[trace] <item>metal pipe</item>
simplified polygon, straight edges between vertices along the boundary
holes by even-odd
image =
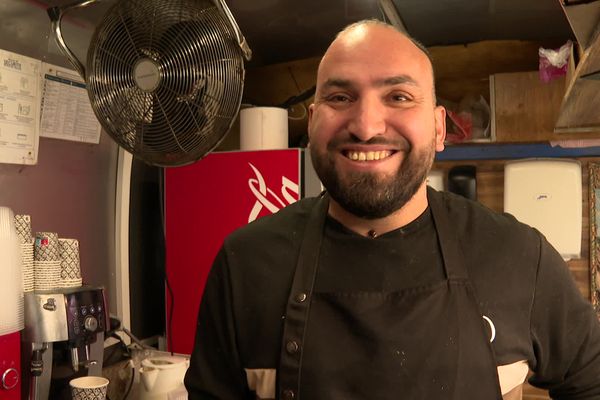
[[[73,9],[87,6],[101,0],[83,0],[75,2],[62,6],[57,6],[48,8],[47,13],[51,21],[56,42],[59,48],[85,81],[86,78],[86,72],[83,64],[71,50],[67,45],[62,35],[61,26],[62,19],[67,12]]]
[[[29,386],[29,400],[38,400],[38,393],[39,377],[42,375],[44,367],[43,358],[43,354],[48,348],[48,343],[44,342],[39,349],[33,349],[32,354],[30,365],[31,378]]]
[[[79,361],[78,348],[76,347],[70,348],[71,352],[72,367],[75,372],[78,372],[79,370]]]
[[[378,0],[379,6],[384,15],[393,26],[397,29],[403,32],[408,33],[405,25],[397,9],[392,0]]]

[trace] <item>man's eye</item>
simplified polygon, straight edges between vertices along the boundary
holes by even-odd
[[[333,95],[328,97],[327,100],[331,102],[338,103],[343,103],[350,102],[351,100],[349,97],[349,96],[338,94],[337,95]]]
[[[404,102],[409,100],[408,96],[407,96],[403,94],[393,94],[390,96],[392,101],[397,102]]]

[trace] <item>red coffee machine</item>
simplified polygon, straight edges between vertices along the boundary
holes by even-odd
[[[20,331],[14,333],[0,336],[0,399],[13,400],[20,400],[21,396],[21,388],[20,381],[21,377],[20,358]]]

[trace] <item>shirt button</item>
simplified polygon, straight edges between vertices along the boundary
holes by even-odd
[[[295,298],[296,302],[300,303],[304,302],[307,298],[307,297],[306,293],[301,293],[303,292],[299,293],[298,293]]]
[[[286,400],[292,400],[295,398],[295,394],[293,390],[284,390],[282,394],[283,399]]]
[[[290,354],[294,354],[299,350],[299,346],[297,342],[295,341],[288,341],[286,344],[286,351]]]

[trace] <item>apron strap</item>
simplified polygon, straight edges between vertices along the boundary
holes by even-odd
[[[428,187],[427,190],[428,203],[431,210],[441,252],[446,275],[449,280],[463,279],[468,279],[468,274],[465,266],[464,257],[456,232],[453,232],[451,223],[448,217],[448,211],[442,203],[442,198],[443,194],[437,193],[432,189]]]
[[[287,303],[283,331],[283,339],[280,354],[280,361],[278,378],[278,390],[281,399],[290,400],[299,399],[300,375],[300,368],[302,359],[304,334],[309,312],[318,263],[325,221],[328,210],[329,202],[328,194],[324,194],[317,201],[310,213],[303,236],[292,285]]]

